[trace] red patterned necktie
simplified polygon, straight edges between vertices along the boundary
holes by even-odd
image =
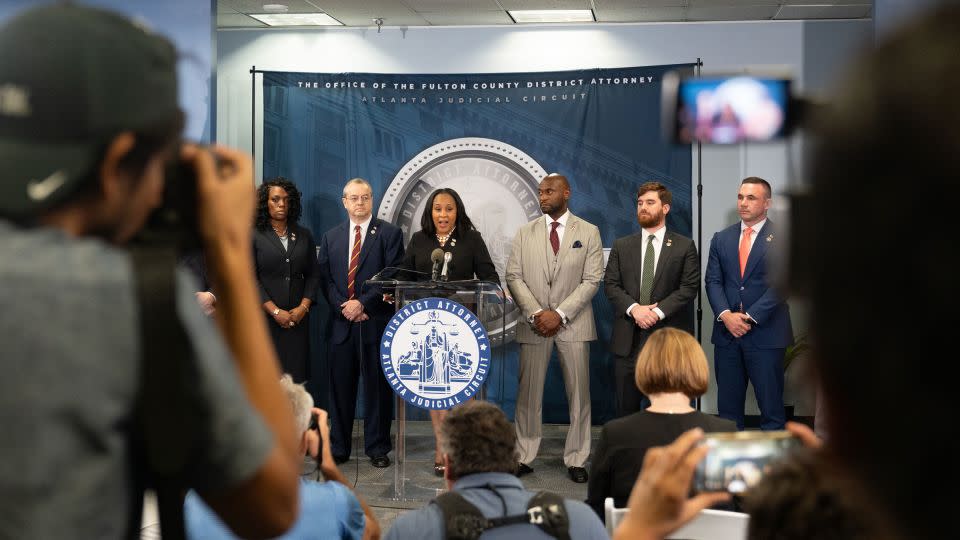
[[[359,264],[359,257],[361,245],[361,227],[356,224],[354,240],[349,263],[348,278],[348,293],[349,299],[355,299],[355,279]]]
[[[742,237],[739,248],[739,261],[741,278],[743,277],[749,254],[751,247],[750,239],[753,232],[752,228],[748,228],[743,229]]]
[[[553,250],[554,255],[558,254],[560,243],[559,237],[557,231],[557,227],[560,225],[558,221],[553,221],[551,224],[552,229],[551,230],[549,239]]]

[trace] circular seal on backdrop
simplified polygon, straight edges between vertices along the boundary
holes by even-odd
[[[521,226],[542,215],[539,206],[538,188],[540,181],[547,173],[534,159],[519,149],[501,141],[485,138],[468,137],[448,140],[423,150],[401,168],[382,197],[377,216],[402,228],[405,244],[420,227],[420,219],[430,193],[441,187],[452,188],[459,193],[473,222],[483,237],[502,283],[515,234]],[[508,302],[505,315],[502,304],[488,304],[489,311],[482,314],[483,321],[495,346],[513,340],[520,313],[516,305]]]
[[[490,342],[484,326],[472,312],[457,302],[447,299],[432,297],[414,301],[396,312],[387,325],[380,345],[382,370],[387,381],[396,394],[415,407],[434,410],[447,409],[466,401],[478,393],[487,376],[490,366]]]

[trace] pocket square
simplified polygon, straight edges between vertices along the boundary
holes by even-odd
[[[577,240],[573,243],[572,248],[576,249],[577,248],[581,248],[583,247],[582,243],[578,240]]]

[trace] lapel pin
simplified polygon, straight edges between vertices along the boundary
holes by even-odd
[[[451,247],[454,247],[456,245],[457,239],[455,238],[451,240]]]
[[[672,239],[667,239],[665,245],[667,247],[671,247],[672,245]]]
[[[767,236],[766,239],[767,242],[772,242],[773,238],[773,234],[771,234]]]
[[[372,235],[376,234],[376,227],[370,229],[370,235]]]

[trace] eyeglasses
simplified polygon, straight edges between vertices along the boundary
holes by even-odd
[[[372,195],[363,195],[359,196],[353,195],[355,196],[343,197],[343,198],[351,203],[356,204],[357,202],[361,202],[366,203],[372,200]]]

